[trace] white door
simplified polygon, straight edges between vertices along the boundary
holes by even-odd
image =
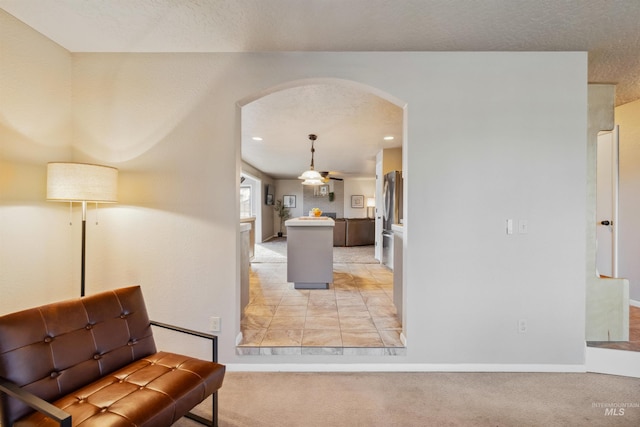
[[[617,277],[617,242],[618,220],[617,216],[618,200],[618,133],[617,128],[612,132],[603,132],[598,135],[597,152],[597,182],[596,229],[597,248],[596,263],[597,273],[603,276],[612,277]]]

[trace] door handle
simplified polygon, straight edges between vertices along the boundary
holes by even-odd
[[[602,225],[603,225],[607,226],[612,225],[611,221],[607,220],[604,220],[599,223]]]

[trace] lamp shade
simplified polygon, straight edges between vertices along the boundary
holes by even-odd
[[[367,199],[366,206],[369,207],[375,207],[375,198],[371,197],[370,197],[368,198]]]
[[[297,178],[305,180],[301,183],[304,185],[322,185],[324,182],[322,177],[320,173],[312,169],[306,171],[300,176]]]
[[[90,164],[53,162],[47,164],[47,200],[51,201],[72,202],[80,202],[113,203],[117,202],[117,186],[118,170],[112,167]]]

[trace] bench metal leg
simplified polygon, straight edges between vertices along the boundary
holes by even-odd
[[[218,392],[212,394],[212,420],[209,420],[191,412],[188,412],[185,417],[193,420],[201,424],[211,427],[218,427]]]

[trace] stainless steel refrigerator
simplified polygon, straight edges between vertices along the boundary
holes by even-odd
[[[401,224],[403,216],[402,204],[403,185],[401,172],[397,171],[393,171],[384,175],[383,182],[383,200],[384,204],[383,211],[383,221],[382,242],[383,246],[382,255],[382,263],[393,270],[393,237],[392,224]]]

